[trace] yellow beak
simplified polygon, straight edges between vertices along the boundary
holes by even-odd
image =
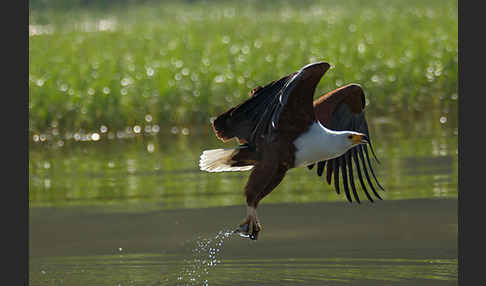
[[[363,134],[359,135],[357,135],[353,134],[351,140],[353,144],[367,144],[369,141],[367,136]]]

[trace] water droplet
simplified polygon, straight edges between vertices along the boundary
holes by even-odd
[[[365,44],[364,43],[360,43],[359,45],[358,43],[358,52],[361,54],[365,52],[366,48]]]
[[[220,83],[224,82],[224,76],[222,75],[217,75],[214,79],[214,80],[216,83]]]
[[[151,153],[154,152],[154,144],[150,143],[147,145],[147,151]]]
[[[258,49],[262,47],[262,41],[260,40],[255,40],[254,43],[254,47]]]
[[[154,75],[154,69],[153,69],[149,67],[149,68],[146,69],[146,72],[147,76],[151,77],[152,76]]]
[[[103,88],[103,93],[107,95],[110,93],[110,88],[106,87]]]
[[[34,142],[38,142],[39,140],[39,135],[35,134],[34,136],[33,134],[33,140]]]
[[[235,54],[239,51],[239,47],[237,45],[233,45],[232,47],[231,45],[230,52],[231,54]]]
[[[239,55],[237,58],[238,61],[240,62],[244,62],[246,59],[243,55]]]
[[[100,131],[101,133],[105,133],[109,130],[108,129],[105,125],[101,125],[100,127]]]
[[[175,67],[177,68],[181,68],[183,66],[184,62],[181,60],[176,60],[174,63]]]
[[[100,139],[100,135],[98,133],[95,133],[91,134],[91,140],[96,141],[98,141]]]
[[[447,122],[447,118],[443,116],[440,118],[440,123],[444,124],[445,123]]]
[[[249,48],[246,44],[245,46],[243,46],[241,50],[243,54],[248,54],[249,52]]]
[[[137,125],[136,124],[133,128],[133,131],[138,134],[139,133],[141,132],[141,127]]]

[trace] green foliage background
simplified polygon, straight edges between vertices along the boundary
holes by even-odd
[[[143,122],[147,114],[159,125],[180,125],[207,124],[210,118],[247,98],[248,90],[286,75],[313,61],[327,61],[334,66],[322,79],[317,91],[321,94],[353,81],[363,86],[371,109],[386,116],[397,113],[423,113],[431,104],[455,113],[457,106],[458,32],[457,1],[448,0],[416,1],[332,1],[128,1],[67,1],[30,0],[29,71],[29,112],[31,133],[42,133],[54,126],[61,132],[84,130],[98,130],[101,124],[115,131]]]

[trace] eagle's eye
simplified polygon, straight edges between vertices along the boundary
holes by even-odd
[[[348,135],[348,139],[352,139],[353,136],[352,135]]]

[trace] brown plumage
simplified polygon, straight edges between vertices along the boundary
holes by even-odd
[[[365,143],[370,143],[367,125],[364,115],[365,100],[363,91],[359,85],[351,84],[335,90],[313,101],[314,91],[321,78],[330,66],[325,61],[305,66],[301,69],[278,80],[251,90],[249,99],[218,116],[213,122],[213,128],[217,137],[224,142],[235,138],[240,145],[236,148],[211,150],[205,151],[201,157],[200,165],[202,170],[211,171],[231,171],[252,170],[245,188],[245,194],[248,207],[248,216],[242,224],[240,231],[256,240],[261,227],[256,212],[259,202],[280,183],[289,169],[302,166],[310,162],[307,166],[311,169],[317,163],[317,172],[320,177],[327,162],[327,180],[330,185],[333,174],[336,190],[339,194],[339,169],[341,171],[346,197],[351,201],[349,190],[350,185],[356,201],[359,202],[353,178],[351,158],[355,160],[360,181],[368,199],[372,200],[365,187],[357,160],[361,159],[369,185],[371,184],[363,157],[364,152],[368,159],[367,163],[373,175]],[[346,130],[340,133],[331,130]],[[373,192],[379,197],[372,185]]]

